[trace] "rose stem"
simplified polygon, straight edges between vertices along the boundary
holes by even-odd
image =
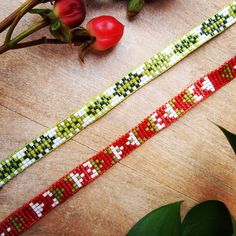
[[[1,33],[11,25],[16,17],[24,7],[25,7],[29,4],[32,8],[41,2],[40,1],[40,0],[37,1],[37,4],[35,0],[28,0],[24,3],[17,9],[13,12],[1,22],[0,23],[0,33]],[[32,1],[32,4],[29,3],[31,3]]]
[[[5,47],[4,45],[0,47],[0,54],[1,54],[11,49],[19,49],[23,48],[30,47],[38,45],[47,44],[66,44],[66,43],[61,41],[57,39],[49,39],[45,37],[42,38],[37,40],[33,40],[31,41],[25,42],[18,44],[15,45],[10,48]]]
[[[44,20],[43,20],[39,22],[34,25],[27,30],[21,33],[11,40],[11,41],[7,44],[11,47],[15,45],[19,42],[35,32],[43,28],[48,25],[49,25],[49,22],[48,22]]]
[[[23,7],[24,7],[28,4],[28,0],[27,2],[23,3],[20,7],[13,12],[1,22],[0,23],[0,33],[1,33],[7,28],[11,25],[15,18],[19,13]]]
[[[45,37],[42,38],[37,40],[33,40],[31,41],[25,42],[18,44],[17,44],[11,49],[19,49],[29,47],[45,44],[68,44],[65,42],[63,42],[57,39],[49,39]]]
[[[32,9],[32,6],[36,4],[40,0],[31,0],[33,1],[28,1],[27,3],[20,11],[13,21],[7,33],[2,51],[1,53],[2,53],[10,49],[19,42],[25,38],[49,24],[46,20],[41,21],[31,27],[27,30],[21,33],[11,40],[11,37],[14,30],[16,26],[22,17],[31,9]]]
[[[5,47],[5,45],[1,46],[0,49],[0,54],[2,54],[7,51],[11,49],[12,50],[24,48],[29,47],[45,44],[68,44],[65,42],[63,42],[57,39],[49,39],[45,37],[42,38],[37,40],[34,40],[17,44],[10,48],[10,49]]]
[[[43,20],[34,25],[27,30],[21,33],[7,43],[0,47],[0,54],[1,54],[11,49],[12,48],[14,48],[17,44],[19,42],[35,32],[41,29],[49,24],[47,21]]]
[[[0,33],[1,33],[10,26],[16,17],[22,9],[23,8],[28,4],[31,2],[32,2],[31,7],[32,8],[41,3],[52,2],[51,0],[38,0],[36,1],[32,0],[28,0],[24,3],[17,9],[13,12],[1,22],[0,23]]]
[[[32,5],[33,7],[37,1],[37,4],[39,0],[30,0],[32,1],[28,1],[25,6],[23,6],[18,14],[13,21],[7,33],[4,44],[7,44],[11,39],[12,34],[16,26],[22,17],[31,9],[32,9]]]

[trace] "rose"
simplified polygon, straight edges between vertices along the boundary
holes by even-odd
[[[59,20],[70,28],[74,28],[78,26],[84,21],[86,14],[85,6],[82,0],[57,0],[55,3],[54,7],[54,11],[55,15],[59,18]]]

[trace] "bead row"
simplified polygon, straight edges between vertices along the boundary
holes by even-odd
[[[0,188],[4,185],[11,179],[23,171],[31,165],[42,158],[73,137],[90,124],[97,120],[129,96],[148,83],[166,71],[193,51],[229,27],[236,22],[236,0],[232,3],[195,28],[178,40],[153,56],[147,61],[115,83],[107,89],[89,101],[77,111],[58,123],[47,131],[31,141],[22,148],[8,157],[8,158],[0,163]]]
[[[19,235],[28,229],[56,207],[71,197],[82,188],[87,185],[105,172],[114,165],[149,139],[178,119],[197,104],[201,102],[236,77],[236,57],[234,57],[218,69],[201,78],[159,108],[135,127],[114,142],[103,150],[92,157],[77,167],[53,184],[47,189],[11,214],[4,220],[0,224],[0,236]]]

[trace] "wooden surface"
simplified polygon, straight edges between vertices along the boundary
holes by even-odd
[[[224,201],[236,217],[236,159],[231,148],[222,134],[209,120],[213,121],[236,133],[236,81],[233,81],[206,101],[199,105],[173,125],[156,136],[97,180],[47,216],[29,230],[25,235],[44,236],[48,235],[115,236],[124,235],[135,222],[154,208],[183,199],[183,213],[195,203],[208,199],[218,199]],[[199,0],[161,0],[150,2],[139,16],[131,22],[126,19],[126,6],[124,2],[114,2],[106,0],[101,5],[100,1],[88,1],[88,19],[95,15],[110,14],[121,20],[126,25],[124,39],[112,52],[103,55],[89,54],[86,58],[86,65],[80,65],[77,60],[77,51],[66,46],[43,46],[6,53],[0,56],[0,161],[11,153],[67,115],[74,111],[90,98],[118,79],[123,74],[134,68],[150,56],[188,31],[227,4],[228,0],[213,0],[209,1]],[[137,92],[104,117],[83,131],[76,137],[8,183],[0,192],[0,220],[47,187],[74,167],[103,148],[135,125],[160,105],[175,95],[189,84],[235,55],[236,47],[236,30],[234,26],[189,56],[169,71]],[[20,4],[20,0],[8,1],[0,0],[0,19],[2,19]],[[19,28],[23,29],[35,21],[36,17],[31,16],[24,20]],[[2,43],[4,35],[0,35],[0,40]],[[38,32],[35,37],[42,35]]]

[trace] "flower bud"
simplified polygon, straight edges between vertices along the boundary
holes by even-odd
[[[144,4],[144,0],[129,0],[128,3],[128,16],[132,17],[138,14],[142,9]]]
[[[56,0],[54,7],[54,11],[55,15],[59,18],[59,20],[70,28],[74,28],[77,27],[84,21],[86,14],[85,6],[82,0]]]

